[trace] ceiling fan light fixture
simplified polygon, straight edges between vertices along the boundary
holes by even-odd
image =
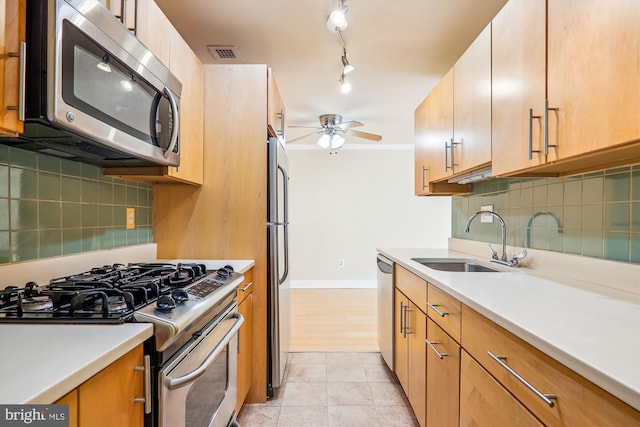
[[[337,149],[341,148],[344,144],[346,139],[342,136],[338,134],[335,134],[331,136],[330,141],[330,148],[333,149]]]
[[[321,148],[326,149],[330,147],[331,143],[331,136],[328,134],[323,134],[323,135],[319,137],[317,143]]]

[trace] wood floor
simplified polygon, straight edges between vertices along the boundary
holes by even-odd
[[[302,289],[296,288],[291,290],[291,352],[318,351],[378,351],[377,336],[377,289]]]

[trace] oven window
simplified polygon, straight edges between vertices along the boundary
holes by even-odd
[[[153,86],[141,78],[123,63],[88,37],[66,19],[63,24],[62,85],[62,95],[65,102],[104,123],[144,141],[164,148],[168,146],[171,130],[171,122],[162,127],[156,118],[171,120],[170,104],[167,98]]]
[[[227,392],[228,384],[228,345],[225,350],[218,356],[212,366],[208,369],[204,375],[197,380],[189,390],[186,403],[185,422],[185,427],[197,427],[208,426],[209,422],[220,406]]]

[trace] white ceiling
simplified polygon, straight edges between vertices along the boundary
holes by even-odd
[[[351,94],[340,94],[338,82],[341,72],[342,46],[338,35],[326,28],[327,15],[338,5],[339,0],[155,0],[204,63],[219,63],[209,53],[207,45],[235,45],[242,57],[233,63],[263,63],[272,67],[287,110],[287,125],[318,125],[318,115],[325,113],[339,113],[347,120],[358,120],[365,124],[359,130],[383,135],[382,144],[413,144],[413,112],[417,106],[504,4],[507,0],[347,0],[349,25],[343,33],[350,63],[357,69],[348,75],[353,87]],[[298,129],[287,129],[287,138],[291,139],[309,132]],[[347,143],[368,143],[360,138],[347,137]],[[305,138],[299,142],[314,144],[315,138]]]

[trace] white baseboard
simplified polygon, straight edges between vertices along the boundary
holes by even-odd
[[[347,289],[373,289],[377,287],[376,280],[291,280],[291,288],[321,289],[338,289],[342,288]]]

